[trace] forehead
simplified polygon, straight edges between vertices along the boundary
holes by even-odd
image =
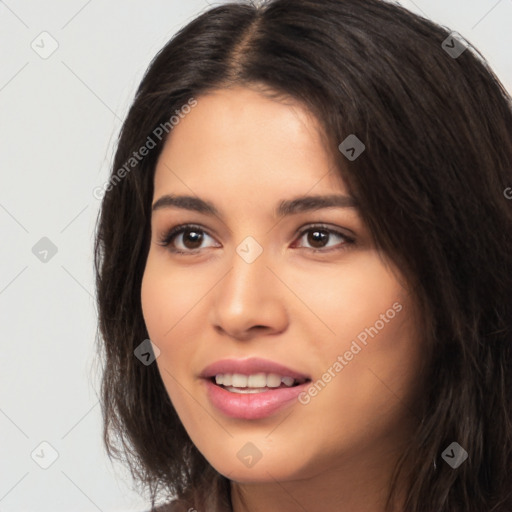
[[[236,187],[240,192],[245,189],[254,191],[263,182],[270,182],[276,187],[296,186],[304,193],[321,180],[329,188],[340,188],[340,179],[333,171],[333,158],[320,137],[321,129],[317,120],[304,106],[290,98],[283,100],[271,99],[257,91],[242,87],[222,89],[197,98],[197,105],[181,118],[171,131],[158,161],[155,174],[155,193],[170,187],[201,189],[206,192],[209,187],[221,184],[228,189]]]

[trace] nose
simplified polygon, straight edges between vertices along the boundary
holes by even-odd
[[[266,334],[272,334],[284,331],[288,324],[288,312],[286,306],[287,289],[277,276],[277,272],[273,269],[265,250],[254,261],[248,262],[234,251],[230,263],[230,268],[212,291],[212,306],[210,314],[210,321],[214,328],[220,333],[241,341]]]

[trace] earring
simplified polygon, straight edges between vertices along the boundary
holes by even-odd
[[[433,462],[434,471],[438,470],[437,469],[436,461],[436,457],[434,457]]]

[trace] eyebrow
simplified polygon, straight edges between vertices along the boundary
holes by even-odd
[[[279,203],[274,213],[276,217],[282,217],[309,211],[314,211],[325,208],[349,208],[358,209],[358,205],[355,199],[351,196],[339,195],[323,195],[321,196],[301,196],[288,200],[284,200]],[[178,208],[197,212],[208,215],[221,216],[219,211],[211,202],[192,196],[167,194],[162,196],[152,205],[152,212],[166,208]]]

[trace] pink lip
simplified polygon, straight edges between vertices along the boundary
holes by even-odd
[[[230,417],[249,420],[265,418],[280,410],[286,406],[291,404],[306,387],[310,385],[309,381],[303,384],[293,387],[287,388],[278,388],[260,393],[244,394],[239,394],[230,392],[215,384],[210,379],[205,379],[206,391],[209,399],[214,406],[223,413]]]
[[[207,396],[214,407],[227,416],[242,419],[259,419],[267,417],[296,401],[298,396],[310,383],[310,378],[306,375],[271,361],[257,358],[250,358],[241,360],[229,359],[218,361],[206,367],[201,374],[205,383]],[[259,393],[243,394],[230,392],[214,383],[211,378],[220,373],[236,373],[246,375],[257,373],[273,373],[283,376],[288,376],[298,379],[308,379],[305,383],[289,388],[278,388]]]

